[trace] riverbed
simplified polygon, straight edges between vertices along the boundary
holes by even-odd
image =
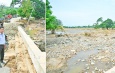
[[[66,28],[65,30],[67,35],[70,37],[64,36],[66,35],[57,37],[55,35],[47,34],[46,43],[47,61],[47,73],[86,73],[103,73],[108,70],[114,66],[115,66],[115,56],[114,58],[115,52],[114,54],[115,48],[114,50],[115,44],[115,30],[108,30],[96,29],[92,29],[78,28],[80,29],[75,28],[71,29],[73,28],[68,29]],[[59,32],[61,31],[56,31]]]

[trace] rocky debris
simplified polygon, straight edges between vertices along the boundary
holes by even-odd
[[[19,73],[17,72],[22,73],[28,73],[29,71],[28,67],[32,70],[30,71],[34,71],[32,72],[35,73],[35,69],[34,68],[31,60],[29,55],[27,51],[27,49],[24,44],[24,43],[21,38],[19,34],[15,36],[14,40],[10,40],[9,42],[9,46],[7,52],[6,50],[6,55],[5,59],[9,60],[7,64],[5,65],[10,68],[12,68],[10,70],[12,71],[9,73]]]
[[[18,24],[12,23],[5,23],[4,25],[5,33],[8,37],[8,39],[12,39],[12,37],[14,37],[18,30],[18,28],[17,30]]]
[[[55,37],[64,37],[66,35],[63,33],[57,33],[56,32]]]
[[[41,51],[45,52],[45,25],[42,25],[41,22],[45,21],[43,20],[35,20],[34,22],[24,28],[25,31],[30,37],[38,47]]]
[[[45,52],[45,42],[43,41],[34,41],[34,43],[38,46],[41,51]]]
[[[91,61],[91,65],[94,65],[96,63],[93,61]]]
[[[48,58],[47,65],[47,69],[48,69],[47,73],[58,72],[59,73],[63,73],[64,68],[65,66],[65,62],[60,59],[54,58],[50,58],[49,60]]]
[[[35,72],[32,62],[26,49],[24,46],[24,44],[22,40],[23,39],[21,39],[19,34],[16,33],[18,33],[18,29],[17,28],[19,24],[19,23],[14,21],[11,23],[5,23],[4,26],[5,30],[5,34],[8,36],[8,40],[9,46],[7,51],[5,51],[5,60],[8,60],[8,62],[5,66],[9,67],[11,71],[9,72],[12,73],[28,73],[29,70],[32,69],[31,72],[33,69],[33,73],[35,73]],[[27,69],[27,67],[29,64],[30,69]],[[19,37],[14,37],[17,36]]]
[[[60,58],[64,61],[69,59],[75,55],[79,55],[77,54],[81,51],[93,50],[97,49],[99,52],[95,54],[89,55],[90,56],[86,59],[77,59],[75,65],[79,64],[80,63],[86,64],[85,65],[86,67],[85,68],[83,72],[83,73],[87,72],[88,73],[103,73],[114,66],[115,64],[115,56],[114,58],[115,53],[113,52],[115,52],[114,48],[115,44],[115,41],[112,39],[114,38],[110,39],[115,36],[114,34],[115,30],[108,30],[110,31],[100,30],[101,29],[97,30],[91,29],[90,33],[89,33],[84,36],[85,34],[83,33],[76,34],[72,36],[71,37],[73,41],[73,43],[69,41],[65,40],[68,38],[66,37],[61,36],[57,38],[53,35],[49,35],[48,33],[47,37],[46,48],[47,55],[47,59],[54,58],[58,58],[56,59]],[[50,70],[50,73],[55,73],[53,72],[58,73],[60,72],[58,70],[57,72],[53,70],[52,72]],[[48,67],[47,72],[49,72],[49,68]],[[71,28],[70,31],[73,31]],[[67,72],[63,70],[64,72],[65,73]],[[67,71],[70,70],[69,68]],[[107,36],[104,35],[107,34]],[[67,64],[67,62],[64,63]],[[67,67],[66,65],[65,69]],[[47,61],[49,61],[48,59]],[[57,70],[56,68],[55,70]],[[85,53],[84,54],[85,56]]]

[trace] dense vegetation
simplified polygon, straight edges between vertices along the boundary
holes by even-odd
[[[20,6],[18,10],[17,9],[19,16],[24,17],[30,18],[28,17],[31,15],[36,18],[38,19],[43,18],[45,18],[45,3],[41,0],[21,0],[23,1],[19,0],[12,0],[11,7],[13,7],[18,4],[20,4]]]
[[[10,7],[7,7],[3,5],[0,6],[0,17],[4,17],[2,16],[10,14],[13,15],[20,15],[18,16],[29,18],[30,14],[33,18],[34,16],[36,19],[45,18],[45,3],[41,0],[12,0],[11,5]],[[17,5],[19,5],[19,7],[14,7]]]

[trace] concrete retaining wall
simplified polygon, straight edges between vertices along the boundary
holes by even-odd
[[[24,42],[24,43],[26,46],[28,50],[29,54],[34,66],[37,73],[46,73],[46,52],[41,52],[41,50],[36,46],[32,40],[24,31],[20,26],[18,26],[18,30]]]

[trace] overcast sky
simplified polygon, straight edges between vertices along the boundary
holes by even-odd
[[[0,0],[0,4],[4,4],[6,6],[10,6],[10,2],[11,4],[12,0]]]
[[[104,20],[108,18],[110,18],[115,21],[115,0],[49,0],[50,4],[51,3],[53,14],[54,15],[59,19],[62,20],[63,24],[63,25],[68,26],[78,26],[91,25],[96,22],[96,21],[99,17],[103,17],[103,21]]]

